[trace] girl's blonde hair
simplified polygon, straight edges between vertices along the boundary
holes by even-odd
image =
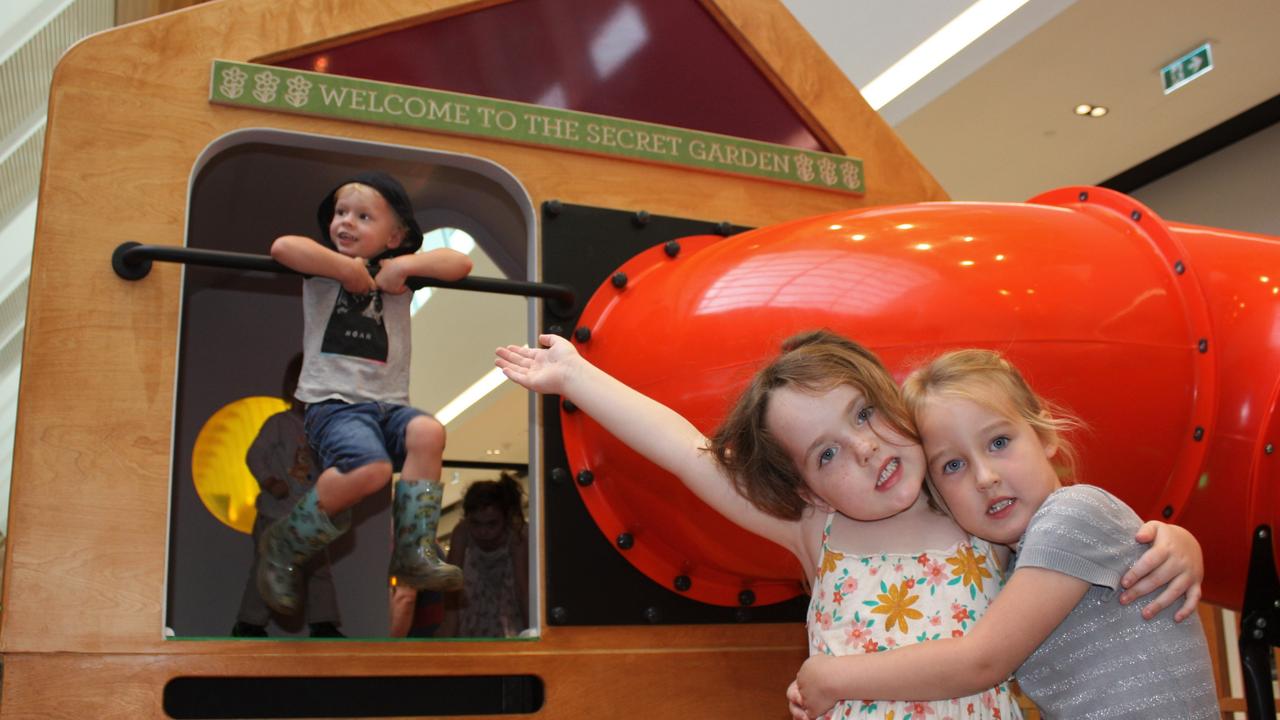
[[[1065,437],[1068,432],[1084,426],[1080,421],[1033,391],[1019,370],[998,352],[982,349],[965,349],[945,353],[912,372],[903,383],[902,393],[905,403],[913,418],[917,418],[925,402],[932,397],[963,398],[1011,418],[1026,420],[1044,443],[1055,443],[1058,449],[1051,461],[1063,484],[1071,484],[1077,470],[1078,456],[1076,449]]]
[[[711,440],[710,448],[718,461],[735,481],[738,491],[761,512],[787,520],[798,520],[813,498],[796,465],[768,428],[766,419],[770,396],[778,388],[797,388],[809,392],[824,392],[841,385],[848,385],[858,389],[882,420],[904,437],[918,443],[918,436],[894,379],[875,355],[857,343],[827,330],[816,330],[796,335],[785,341],[780,355],[756,374]]]

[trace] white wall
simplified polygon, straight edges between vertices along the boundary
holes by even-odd
[[[1240,231],[1280,236],[1280,157],[1280,124],[1275,124],[1130,194],[1168,220]]]

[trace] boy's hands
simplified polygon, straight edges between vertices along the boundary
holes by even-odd
[[[363,295],[373,292],[378,289],[379,285],[368,271],[365,260],[357,257],[349,257],[333,253],[347,263],[343,266],[343,271],[340,281],[344,289],[354,295]]]
[[[569,380],[578,367],[580,356],[571,342],[557,335],[539,335],[538,343],[546,348],[531,348],[512,345],[497,349],[495,363],[509,379],[527,389],[544,394],[563,394]]]
[[[407,263],[399,262],[400,258],[391,258],[380,261],[379,270],[374,280],[377,288],[389,294],[398,295],[410,290],[405,283],[409,276]]]
[[[1125,590],[1120,597],[1121,604],[1127,604],[1166,585],[1162,593],[1143,609],[1143,617],[1148,620],[1183,598],[1182,604],[1173,617],[1179,622],[1190,616],[1199,602],[1204,571],[1201,547],[1190,532],[1181,527],[1151,520],[1141,527],[1134,538],[1139,542],[1152,544],[1120,581]]]

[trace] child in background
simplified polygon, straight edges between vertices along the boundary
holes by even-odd
[[[922,435],[931,481],[960,526],[981,538],[1016,551],[1011,579],[984,616],[962,637],[919,644],[898,652],[838,658],[811,657],[800,671],[792,700],[795,718],[815,718],[846,697],[937,698],[976,691],[1015,672],[1021,688],[1047,718],[1219,718],[1220,714],[1204,634],[1192,610],[1199,593],[1193,590],[1174,617],[1167,613],[1145,622],[1144,602],[1122,607],[1113,602],[1125,570],[1146,548],[1133,538],[1141,522],[1127,505],[1103,489],[1086,485],[1063,485],[1060,474],[1073,470],[1073,453],[1062,433],[1078,424],[1035,395],[1016,368],[994,351],[964,350],[945,354],[909,376],[903,389]],[[1168,589],[1153,605],[1172,596]]]
[[[305,434],[302,403],[294,401],[289,409],[275,414],[266,420],[246,454],[246,465],[261,487],[255,502],[257,513],[252,531],[255,547],[253,560],[235,623],[231,633],[233,637],[266,637],[270,611],[258,590],[256,581],[259,558],[256,547],[261,537],[272,523],[288,514],[295,503],[313,487],[318,473],[317,462]],[[305,608],[312,637],[344,637],[337,627],[340,622],[336,594],[327,551],[322,551],[301,569],[306,587]],[[286,370],[282,398],[293,399],[303,355],[297,354],[289,363]]]
[[[455,528],[451,537],[448,561],[464,569],[463,590],[445,594],[445,619],[438,636],[509,638],[518,636],[528,625],[528,537],[523,504],[523,489],[515,476],[503,472],[498,481],[477,481],[468,487],[463,499],[464,517]]]
[[[544,348],[500,347],[496,363],[511,380],[538,392],[563,395],[630,447],[680,479],[707,504],[737,524],[789,549],[805,567],[814,569],[812,598],[807,618],[811,654],[867,653],[968,631],[999,589],[1001,569],[988,542],[966,535],[949,517],[935,510],[923,488],[925,458],[893,378],[874,355],[854,342],[825,331],[796,336],[784,344],[782,354],[757,373],[712,440],[670,409],[634,391],[581,358],[570,342],[553,334],[539,337]],[[848,700],[837,705],[833,716],[879,718],[925,717],[1017,718],[1021,715],[1001,677],[954,697],[925,703]],[[1175,547],[1165,564],[1147,557],[1136,576],[1154,568],[1164,581],[1175,574],[1180,588],[1199,586],[1199,547],[1185,530],[1163,528],[1160,545]]]
[[[260,542],[259,590],[272,609],[293,614],[300,604],[301,566],[349,527],[348,507],[387,486],[395,470],[402,472],[394,493],[395,544],[390,571],[399,583],[417,588],[446,589],[459,587],[462,571],[443,562],[433,550],[443,488],[439,481],[445,437],[444,425],[408,404],[410,357],[410,292],[405,279],[418,276],[457,281],[472,270],[468,256],[446,248],[417,254],[423,237],[403,186],[383,172],[364,172],[341,184],[324,198],[318,209],[321,241],[301,236],[282,236],[272,244],[271,257],[304,276],[304,365],[295,398],[307,404],[305,430],[324,467],[314,487],[293,509],[289,516],[272,525]]]

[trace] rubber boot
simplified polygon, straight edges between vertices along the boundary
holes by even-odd
[[[423,480],[401,480],[396,483],[394,499],[395,544],[389,572],[399,583],[418,590],[454,591],[462,588],[463,578],[461,569],[442,560],[435,551],[434,543],[441,512],[443,485],[437,481]]]
[[[256,582],[259,593],[271,609],[286,616],[296,614],[303,604],[305,593],[305,576],[304,567],[310,559],[348,530],[350,522],[350,512],[340,513],[335,522],[319,509],[316,491],[312,489],[300,499],[289,514],[272,524],[263,534],[258,546],[259,560]]]

